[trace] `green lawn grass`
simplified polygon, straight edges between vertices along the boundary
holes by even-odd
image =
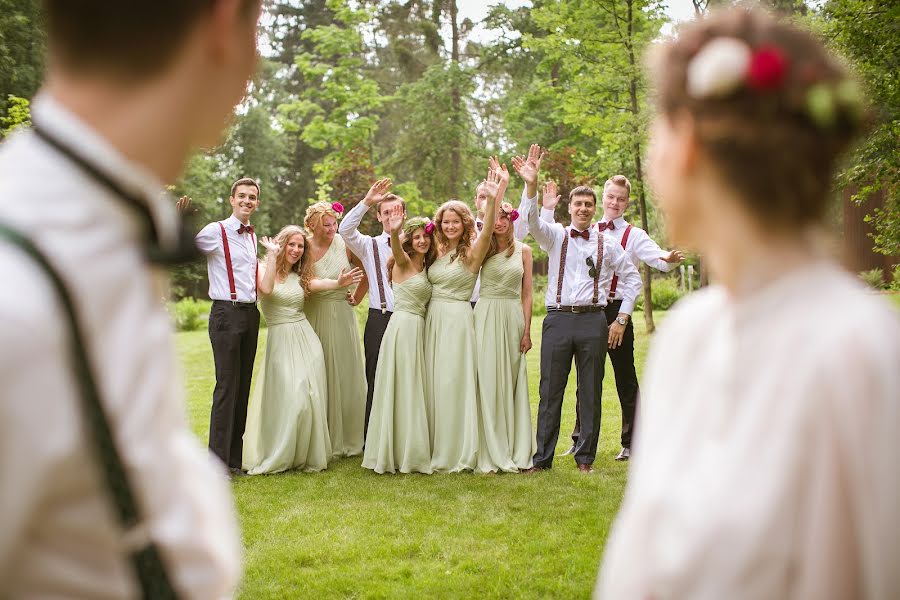
[[[557,457],[552,471],[534,475],[377,475],[360,467],[361,458],[342,459],[320,474],[295,473],[241,478],[232,483],[244,540],[245,572],[238,596],[246,598],[589,598],[606,538],[623,493],[627,465],[613,460],[619,449],[620,411],[610,364],[604,382],[602,433],[593,475],[579,474],[571,457]],[[205,445],[214,377],[212,356],[206,331],[178,333],[177,346],[184,367],[191,427]],[[531,327],[535,348],[528,354],[529,385],[534,415],[538,404],[541,317]],[[574,418],[574,371],[565,398],[558,455],[567,448]],[[642,317],[637,316],[637,361],[639,373],[648,347]],[[264,349],[266,331],[261,330],[259,349]]]

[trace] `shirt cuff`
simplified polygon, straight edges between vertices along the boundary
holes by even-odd
[[[619,310],[619,313],[623,313],[625,314],[632,315],[634,308],[635,300],[624,300]]]

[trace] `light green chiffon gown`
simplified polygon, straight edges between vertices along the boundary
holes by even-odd
[[[362,466],[380,473],[399,471],[403,473],[431,473],[431,450],[425,396],[425,361],[424,354],[426,309],[433,290],[425,272],[425,270],[400,283],[393,284],[394,310],[381,343],[374,387],[373,402]]]
[[[346,300],[347,288],[312,294],[306,304],[306,312],[311,325],[321,341],[324,354],[328,394],[327,420],[334,456],[354,456],[362,453],[367,389],[356,314]],[[348,271],[353,267],[347,257],[345,243],[339,235],[335,235],[330,247],[314,266],[315,278],[338,279],[342,268]]]
[[[298,276],[292,272],[283,283],[276,283],[272,294],[261,296],[260,305],[268,326],[267,342],[252,398],[249,404],[243,447],[242,466],[251,474],[272,473],[295,469],[318,471],[325,469],[333,453],[326,420],[327,400],[324,357],[321,346],[304,313],[304,293]]]
[[[473,311],[469,302],[478,276],[467,270],[460,259],[450,260],[453,253],[449,253],[436,261],[428,270],[428,278],[434,287],[426,318],[425,356],[426,364],[426,396],[432,445],[432,470],[436,472],[454,472],[475,469],[478,450],[478,400]]]
[[[522,259],[522,244],[515,241],[515,249],[509,258],[505,251],[486,259],[481,271],[481,294],[474,311],[480,408],[479,435],[480,443],[476,472],[513,471],[530,468],[536,447],[532,426],[525,356],[519,350],[525,327],[521,296],[524,269]]]

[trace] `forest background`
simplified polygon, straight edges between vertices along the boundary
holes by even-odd
[[[250,175],[261,183],[261,206],[253,221],[261,232],[274,235],[284,224],[301,223],[308,204],[323,199],[354,206],[377,177],[392,177],[395,191],[408,201],[410,215],[433,215],[437,206],[451,197],[471,202],[490,154],[506,162],[535,142],[549,149],[541,179],[555,179],[564,195],[577,184],[601,185],[610,174],[624,173],[634,184],[629,218],[666,246],[662,223],[645,180],[644,152],[653,107],[641,59],[649,45],[678,30],[671,15],[701,14],[730,0],[651,0],[540,0],[491,4],[479,22],[460,15],[461,0],[268,0],[260,24],[261,65],[220,146],[195,154],[182,179],[172,185],[173,195],[190,195],[200,209],[199,224],[226,217],[229,182]],[[877,123],[836,182],[836,189],[852,185],[861,204],[874,192],[884,193],[884,207],[870,212],[876,251],[900,256],[900,2],[896,0],[776,0],[766,3],[821,33],[859,72],[877,109]],[[0,137],[29,122],[28,103],[38,87],[43,69],[44,39],[38,1],[0,0]],[[206,297],[206,265],[197,264],[179,268],[174,274],[175,297]],[[645,272],[645,320],[652,331],[651,277]],[[369,233],[377,231],[371,214],[362,226]],[[519,187],[512,185],[507,200],[518,203]],[[538,250],[536,260],[538,273],[546,256]],[[562,203],[557,217],[568,222]]]

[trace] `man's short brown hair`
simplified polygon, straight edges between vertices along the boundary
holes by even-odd
[[[244,177],[237,180],[232,184],[230,193],[230,197],[234,197],[236,191],[239,186],[254,186],[257,190],[257,197],[260,193],[260,188],[258,183],[253,179],[248,177]]]
[[[54,58],[67,69],[78,71],[106,71],[123,78],[138,79],[154,75],[165,69],[176,55],[193,27],[215,4],[215,0],[43,0],[43,4],[49,42]],[[244,0],[246,10],[257,6],[261,0]]]
[[[588,196],[592,197],[593,201],[596,206],[597,200],[595,192],[592,187],[586,186],[577,186],[570,191],[569,195],[569,199],[570,203],[576,196]]]
[[[406,209],[406,205],[405,200],[401,197],[397,195],[392,193],[388,193],[377,205],[377,210],[380,215],[381,206],[385,203],[390,202],[400,202],[402,209],[405,213]]]

